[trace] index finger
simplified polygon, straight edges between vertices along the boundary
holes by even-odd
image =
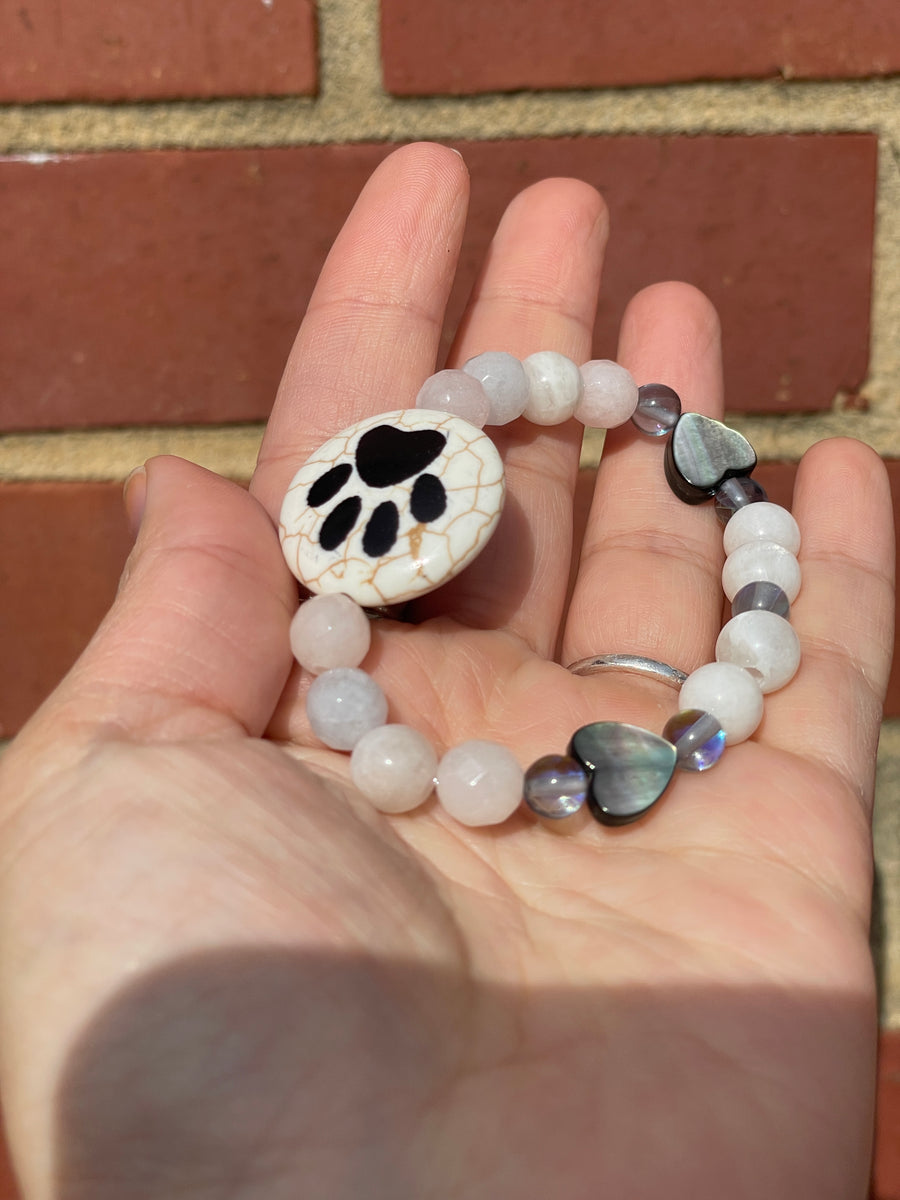
[[[424,143],[402,147],[383,161],[366,184],[328,256],[288,360],[262,444],[251,489],[276,521],[290,478],[317,447],[351,423],[382,411],[411,406],[424,379],[434,370],[445,307],[455,271],[468,203],[468,175],[460,154],[447,148]]]

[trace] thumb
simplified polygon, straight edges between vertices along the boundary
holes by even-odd
[[[94,736],[128,736],[155,740],[243,732],[258,737],[265,729],[291,667],[288,627],[297,602],[297,590],[281,556],[277,533],[264,509],[243,488],[183,459],[165,456],[152,459],[128,482],[126,504],[133,522],[141,522],[137,540],[124,572],[115,603],[80,660],[33,720]]]

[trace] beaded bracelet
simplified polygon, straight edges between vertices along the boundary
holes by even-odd
[[[291,649],[302,668],[316,677],[307,694],[307,714],[314,734],[331,749],[349,751],[353,784],[381,812],[409,812],[436,791],[439,802],[455,819],[472,826],[501,823],[523,803],[536,815],[555,821],[572,816],[585,805],[600,823],[619,826],[641,817],[665,792],[677,769],[702,772],[717,763],[725,747],[748,739],[762,721],[763,695],[786,685],[800,666],[799,639],[789,623],[790,607],[800,588],[799,529],[790,512],[770,502],[752,474],[757,456],[742,434],[698,413],[682,413],[679,396],[666,384],[637,385],[629,373],[614,361],[594,360],[580,367],[563,355],[544,350],[522,361],[500,351],[478,355],[459,370],[443,370],[425,381],[414,408],[385,413],[360,421],[329,440],[297,472],[286,495],[278,527],[290,570],[314,595],[301,605],[291,625]],[[483,549],[499,521],[504,497],[503,462],[482,426],[503,424],[520,417],[548,426],[574,417],[589,427],[612,428],[629,420],[648,437],[668,438],[663,468],[671,490],[686,504],[714,500],[724,531],[723,588],[733,611],[717,640],[714,661],[687,675],[659,663],[655,675],[680,682],[679,710],[659,734],[615,721],[594,722],[575,731],[565,754],[544,756],[524,771],[509,749],[496,743],[474,739],[452,747],[439,759],[427,738],[410,726],[387,723],[388,703],[379,685],[359,667],[370,647],[370,620],[365,610],[420,597],[455,576]],[[598,660],[585,660],[569,668],[579,674]]]

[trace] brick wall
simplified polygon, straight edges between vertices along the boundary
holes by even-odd
[[[0,663],[0,727],[11,735],[75,657],[112,596],[129,543],[120,504],[121,481],[131,468],[160,449],[181,453],[240,479],[247,477],[284,356],[328,245],[363,180],[392,143],[424,137],[462,148],[473,174],[473,215],[452,310],[456,314],[492,225],[509,196],[530,181],[552,173],[579,174],[605,191],[614,229],[594,350],[612,355],[617,318],[633,289],[665,276],[691,279],[712,295],[724,318],[730,416],[761,452],[767,482],[786,497],[796,459],[819,437],[847,433],[871,442],[888,460],[900,459],[900,82],[900,9],[891,0],[681,0],[637,0],[620,7],[587,0],[320,0],[82,0],[0,0]],[[900,1022],[898,941],[890,946],[891,1022]],[[900,716],[900,669],[892,682],[889,716]],[[900,1196],[898,1179],[878,1181],[881,1200]]]

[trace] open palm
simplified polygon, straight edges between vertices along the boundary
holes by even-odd
[[[850,441],[820,444],[800,464],[793,508],[803,533],[803,589],[791,613],[805,653],[798,677],[768,699],[762,728],[703,776],[680,777],[650,816],[632,827],[556,833],[523,813],[497,829],[465,829],[432,806],[396,819],[373,812],[348,784],[347,758],[318,747],[305,720],[306,677],[290,665],[287,630],[297,599],[272,527],[287,481],[312,449],[357,417],[407,404],[433,366],[467,205],[465,167],[452,151],[413,145],[390,156],[369,183],[331,254],[289,362],[250,493],[177,459],[155,459],[128,490],[142,527],[115,607],[78,665],[3,758],[0,839],[0,1062],[7,1124],[26,1199],[179,1196],[391,1200],[744,1198],[846,1200],[866,1194],[876,1018],[867,945],[872,764],[891,641],[891,529],[885,475],[875,454]],[[667,491],[659,448],[624,429],[609,435],[583,542],[572,551],[578,428],[499,430],[510,498],[491,549],[449,586],[417,603],[406,622],[377,621],[367,665],[390,699],[391,719],[417,726],[441,748],[478,736],[506,743],[523,763],[565,748],[574,729],[593,720],[621,719],[658,732],[677,705],[674,691],[628,676],[574,677],[560,665],[596,652],[639,652],[689,670],[709,660],[721,619],[721,534],[710,508],[688,509]],[[504,216],[452,352],[457,362],[485,349],[553,349],[586,360],[607,229],[602,201],[585,184],[554,179],[523,192]],[[716,416],[723,404],[717,321],[707,302],[689,287],[662,284],[637,296],[625,316],[618,357],[640,380],[671,383],[689,408]]]

